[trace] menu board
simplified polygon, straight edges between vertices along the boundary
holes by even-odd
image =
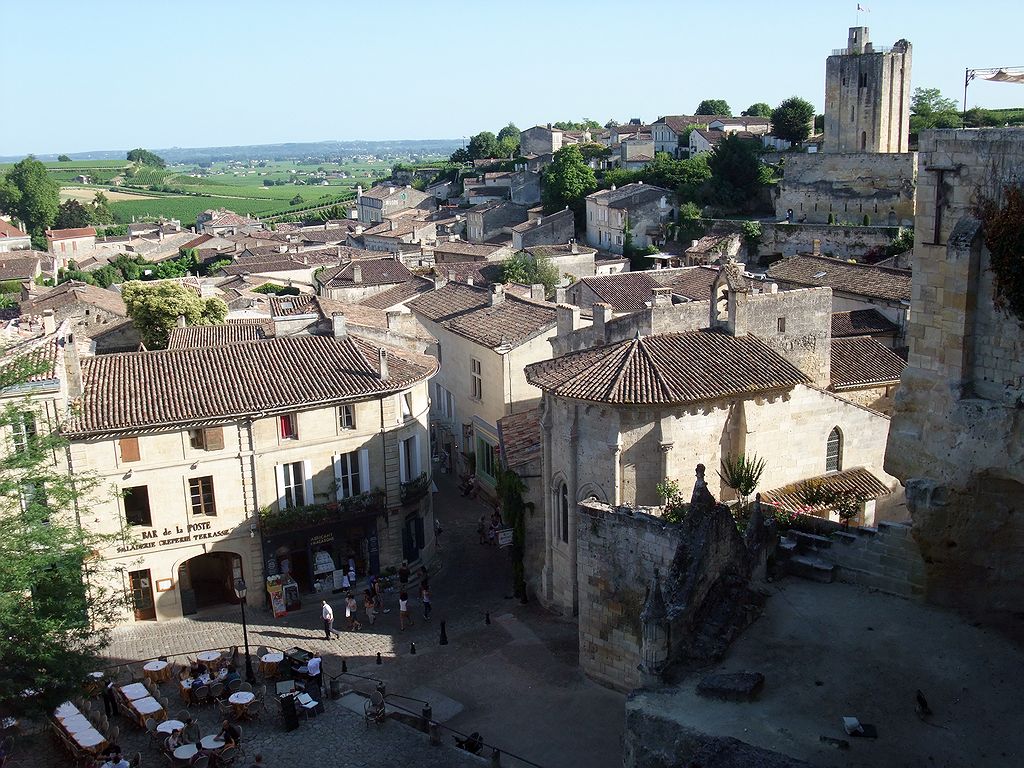
[[[267,590],[270,597],[274,618],[281,618],[287,615],[284,592],[280,576],[272,576],[267,579]]]

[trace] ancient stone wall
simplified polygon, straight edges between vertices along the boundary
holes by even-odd
[[[763,255],[780,254],[787,256],[812,253],[817,240],[821,255],[844,259],[862,257],[873,248],[883,248],[889,245],[899,232],[899,227],[881,226],[845,226],[804,223],[762,223],[762,239],[758,252]]]
[[[828,222],[831,213],[837,223],[862,224],[866,214],[871,224],[891,226],[911,226],[914,214],[914,199],[917,176],[917,153],[793,153],[786,156],[784,174],[775,203],[776,216],[781,219],[786,217],[788,210],[793,210],[793,222],[822,224]]]
[[[1024,515],[1020,514],[1024,488],[1024,332],[1020,319],[996,310],[992,301],[990,255],[984,245],[984,228],[972,215],[973,206],[984,196],[999,201],[1005,185],[1024,183],[1024,131],[1014,129],[929,131],[921,134],[921,185],[916,226],[912,310],[907,332],[910,349],[908,365],[896,395],[885,468],[903,480],[913,521],[913,532],[926,563],[926,595],[930,600],[959,608],[979,618],[1019,630],[1019,616],[1024,607]]]

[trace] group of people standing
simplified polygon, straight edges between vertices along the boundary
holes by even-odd
[[[377,576],[371,576],[368,587],[363,590],[362,601],[363,610],[368,624],[373,625],[380,613],[390,613],[391,609],[385,606],[385,590],[383,582]],[[409,611],[409,584],[411,573],[407,561],[403,561],[402,566],[398,569],[399,591],[398,597],[400,628],[403,631],[414,624]],[[428,570],[425,566],[420,569],[418,589],[423,609],[423,619],[429,621],[431,617],[432,605]],[[359,631],[363,626],[357,617],[359,605],[352,592],[348,592],[345,597],[345,614],[347,629],[351,631]],[[322,605],[322,618],[326,641],[342,633],[333,626],[334,618],[333,607],[324,599]]]

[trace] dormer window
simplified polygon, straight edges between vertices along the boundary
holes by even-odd
[[[296,414],[283,414],[279,417],[280,431],[280,435],[282,439],[294,440],[298,438],[297,429],[297,423]]]

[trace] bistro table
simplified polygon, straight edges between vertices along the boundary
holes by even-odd
[[[216,651],[205,651],[196,655],[197,660],[209,666],[217,667],[222,659],[221,653]]]
[[[260,672],[265,676],[273,676],[277,674],[279,670],[279,665],[284,659],[284,654],[280,652],[269,652],[260,657]]]
[[[145,698],[151,696],[149,690],[141,683],[132,683],[121,686],[120,689],[123,694],[128,701]]]
[[[107,743],[105,737],[93,728],[92,730],[72,734],[72,738],[82,747],[91,752],[96,752]]]
[[[190,743],[188,744],[184,744],[176,748],[173,753],[174,759],[185,761],[191,760],[199,751],[195,744]]]
[[[158,724],[156,728],[157,732],[163,733],[168,735],[173,734],[175,730],[184,729],[184,722],[174,719],[168,719]]]
[[[131,701],[129,705],[138,715],[138,721],[140,725],[144,725],[147,718],[151,717],[155,720],[159,721],[164,719],[166,715],[161,704],[153,696],[148,696],[144,698]]]
[[[169,680],[170,676],[170,667],[168,661],[155,660],[147,663],[143,666],[143,670],[146,677],[156,683],[160,683]]]
[[[93,724],[82,714],[78,714],[66,718],[61,721],[64,728],[68,733],[73,734],[89,730],[94,728]]]
[[[255,695],[253,692],[239,691],[231,694],[228,698],[229,703],[233,706],[236,717],[242,715],[245,711],[248,705],[255,700]]]
[[[200,743],[203,749],[213,751],[221,749],[225,746],[225,741],[214,734],[203,736]]]

